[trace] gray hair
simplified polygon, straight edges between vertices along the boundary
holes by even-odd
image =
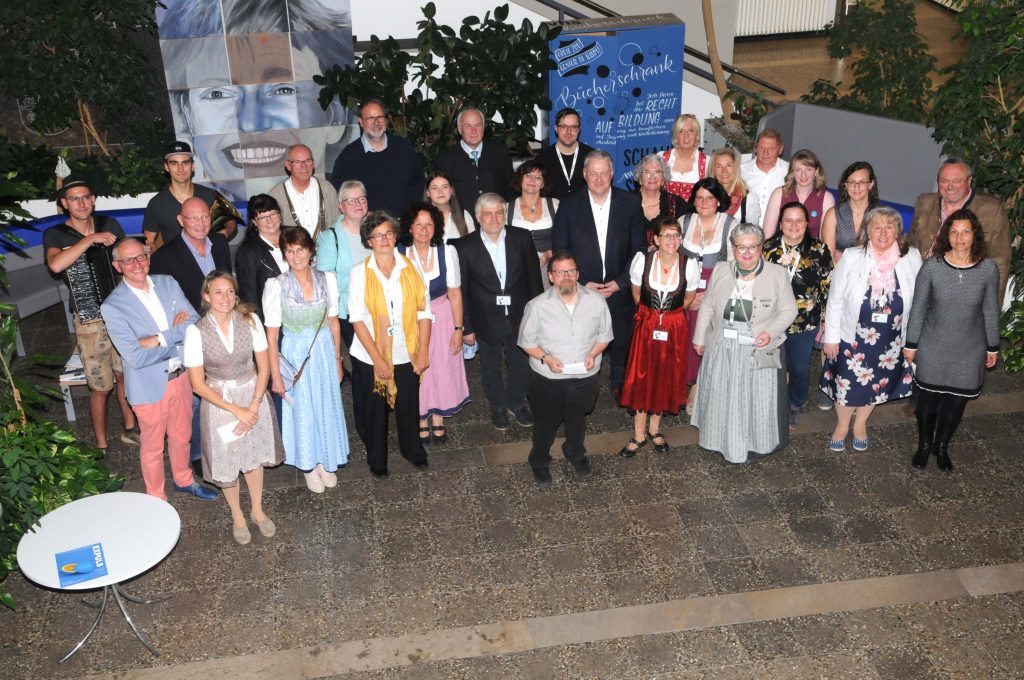
[[[740,237],[749,236],[753,236],[757,238],[759,244],[764,243],[764,233],[761,227],[754,224],[746,223],[740,223],[733,228],[729,235],[729,241],[732,246],[736,246],[736,242]]]
[[[492,192],[488,192],[479,196],[474,206],[474,214],[479,221],[482,208],[491,207],[497,205],[501,205],[503,208],[507,205],[505,199],[499,194]]]
[[[943,160],[943,161],[940,165],[939,171],[941,172],[942,168],[951,165],[959,165],[965,168],[969,177],[973,176],[972,168],[963,158],[956,156],[950,156]]]
[[[910,245],[903,228],[904,223],[901,213],[896,209],[886,206],[879,206],[866,212],[862,222],[866,228],[862,228],[852,247],[861,247],[866,249],[870,239],[870,227],[875,220],[881,219],[891,221],[897,229],[897,241],[901,257],[908,252]]]
[[[483,126],[486,130],[486,118],[481,110],[473,107],[469,107],[461,110],[458,114],[456,120],[456,129],[461,132],[462,123],[464,115],[469,112],[475,112],[480,115]]]
[[[633,173],[634,179],[638,182],[642,181],[641,174],[645,165],[652,164],[656,164],[662,173],[664,182],[670,181],[671,177],[671,171],[667,164],[660,153],[652,153],[643,157],[641,161],[635,167]]]
[[[585,171],[592,160],[606,160],[610,166],[614,167],[613,161],[611,155],[606,151],[599,149],[594,149],[588,153],[584,160],[584,169]]]
[[[341,202],[341,197],[346,191],[355,190],[361,190],[365,196],[367,192],[365,185],[360,180],[345,180],[338,189],[339,203]]]
[[[140,239],[133,236],[130,236],[123,239],[114,245],[112,252],[112,257],[113,261],[121,261],[122,259],[120,252],[122,246],[130,243],[134,243],[142,246],[145,254],[151,254],[152,248]]]

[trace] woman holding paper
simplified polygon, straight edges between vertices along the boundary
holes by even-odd
[[[234,538],[241,545],[249,544],[251,537],[240,503],[239,472],[245,477],[250,497],[250,517],[265,537],[272,537],[277,529],[262,507],[263,467],[279,465],[283,459],[283,449],[274,411],[267,393],[269,366],[267,339],[260,321],[248,306],[241,306],[236,292],[237,284],[231,274],[215,271],[206,277],[201,293],[205,315],[185,332],[184,360],[194,392],[202,399],[200,412],[203,478],[222,489],[231,512]]]
[[[338,319],[338,290],[334,273],[315,271],[310,265],[316,248],[308,232],[303,227],[291,227],[282,231],[280,243],[290,270],[268,281],[262,296],[269,347],[272,391],[282,397],[282,432],[287,463],[304,472],[307,486],[314,494],[337,485],[336,470],[347,464],[349,451],[348,436],[342,408],[340,381],[342,376],[341,335]]]

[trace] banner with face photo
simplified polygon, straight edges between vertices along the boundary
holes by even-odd
[[[320,175],[329,171],[342,148],[360,135],[353,114],[335,100],[326,111],[318,103],[319,87],[311,79],[334,65],[349,65],[354,62],[349,0],[163,0],[165,7],[157,8],[157,21],[176,138],[191,143],[196,155],[195,180],[214,186],[234,200],[244,200],[273,186],[285,177],[284,162],[289,145],[302,142],[311,148]]]
[[[681,110],[684,46],[684,24],[672,14],[609,18],[565,22],[562,33],[548,45],[557,67],[549,73],[549,95],[553,105],[548,119],[553,144],[555,128],[554,114],[562,108],[573,108],[581,114],[579,141],[608,152],[614,160],[614,184],[621,188],[634,189],[632,171],[644,155],[669,148],[673,121]]]

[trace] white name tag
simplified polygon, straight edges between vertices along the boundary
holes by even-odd
[[[668,341],[668,332],[664,330],[653,330],[653,339],[656,341]]]
[[[392,337],[396,336],[400,333],[401,327],[397,324],[392,324],[387,329],[387,336]]]
[[[871,318],[872,323],[886,323],[888,320],[888,315],[884,313],[880,313],[876,312],[877,313],[872,313]]]
[[[511,296],[504,295],[496,296],[496,304],[499,306],[511,306]]]
[[[723,331],[723,337],[730,339],[738,339],[739,335],[737,330],[733,329],[725,328]]]
[[[707,280],[704,279],[700,279],[697,284],[697,290],[705,290],[707,286]]]

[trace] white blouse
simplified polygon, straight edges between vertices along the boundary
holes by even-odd
[[[450,240],[462,238],[450,214],[445,222],[443,238],[446,243]],[[467,234],[472,233],[475,229],[475,223],[472,214],[468,211],[464,209],[464,219],[467,230]]]
[[[521,199],[519,198],[514,199],[513,215],[511,225],[532,231],[552,228],[554,215],[548,211],[547,199],[543,197],[540,199],[541,213],[540,218],[536,221],[532,222],[527,220],[522,212]],[[558,203],[557,199],[551,199],[556,212],[558,207]]]
[[[699,166],[699,150],[695,150],[693,156],[693,162],[691,170],[685,173],[680,173],[672,170],[670,181],[677,182],[695,183],[700,179]],[[667,163],[670,169],[673,168],[677,160],[676,148],[672,148]]]
[[[392,317],[391,323],[397,327],[397,332],[392,337],[392,364],[397,365],[411,362],[406,345],[406,341],[401,321],[403,305],[403,296],[400,278],[402,270],[406,267],[405,260],[396,254],[396,264],[390,277],[385,278],[377,266],[375,258],[371,257],[355,265],[350,276],[348,307],[350,323],[363,322],[372,338],[376,338],[372,316],[366,306],[366,271],[367,265],[377,278],[383,289],[384,296]],[[371,356],[356,334],[350,348],[350,356],[367,364],[373,364]],[[432,319],[432,314],[429,290],[425,290],[425,309],[417,312],[417,320]],[[419,276],[424,277],[414,257],[409,259]]]
[[[686,287],[687,292],[696,290],[700,280],[701,269],[696,260],[692,258],[687,258],[685,267]],[[638,252],[634,257],[631,263],[629,272],[631,284],[635,286],[641,286],[646,256],[645,252]],[[676,288],[676,283],[672,281],[663,282],[655,279],[656,267],[652,267],[648,277],[648,282],[651,288],[660,292],[670,292]]]
[[[437,263],[437,246],[431,246],[427,261],[421,261],[414,245],[407,249],[406,255],[409,259],[415,261],[423,275],[424,281],[429,289],[429,283],[440,276],[440,269]],[[453,245],[444,245],[446,268],[446,287],[451,288],[461,288],[461,277],[458,256]]]
[[[262,300],[266,327],[280,327],[282,323],[281,301],[282,293],[281,286],[276,278],[270,278],[266,282]],[[334,272],[322,272],[326,276],[328,308],[328,317],[337,317],[339,312],[338,304],[339,294],[336,278]]]
[[[196,325],[191,325],[186,329],[183,348],[184,365],[188,368],[204,366],[204,357],[202,337],[201,332]],[[249,317],[255,325],[246,328],[251,331],[253,352],[267,351],[268,344],[263,326],[257,316],[253,314]],[[227,352],[232,352],[234,347],[234,337],[235,323],[232,317],[226,337],[218,324],[214,323],[217,335]]]

